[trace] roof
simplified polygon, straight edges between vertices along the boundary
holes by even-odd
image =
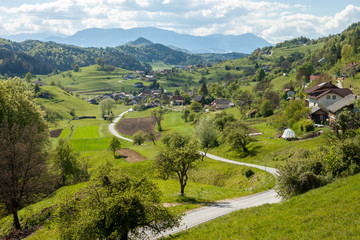
[[[303,91],[306,93],[310,94],[316,91],[323,89],[334,88],[339,88],[330,82],[324,82],[326,83],[321,83],[309,88]]]
[[[352,92],[350,89],[346,88],[339,88],[330,82],[323,82],[325,83],[321,83],[309,88],[304,91],[305,92],[307,93],[309,98],[318,99],[327,94],[334,93],[332,94],[336,94],[342,97],[344,97],[350,94],[352,94]]]
[[[316,106],[312,108],[311,109],[310,115],[311,115],[321,110],[327,113],[328,111],[328,109],[319,107],[320,106]]]
[[[331,112],[335,113],[345,107],[349,106],[354,103],[357,99],[357,95],[351,94],[348,95],[342,99],[329,106],[327,109]]]
[[[193,95],[193,100],[196,101],[200,102],[203,98],[203,96],[195,95],[194,97]]]
[[[184,101],[184,98],[181,96],[173,96],[172,99],[172,101]]]
[[[338,88],[336,89],[329,89],[325,91],[319,91],[314,93],[314,95],[310,95],[309,98],[318,99],[328,94],[336,94],[342,97],[344,97],[348,95],[353,93],[350,89],[346,88]]]
[[[226,104],[227,104],[227,105],[231,103],[231,100],[229,99],[216,99],[215,102],[217,105]]]

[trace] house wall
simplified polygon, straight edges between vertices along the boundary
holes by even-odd
[[[342,97],[336,94],[328,94],[318,99],[314,99],[310,98],[309,101],[309,106],[310,108],[316,106],[327,107],[333,104],[341,99],[342,99]]]

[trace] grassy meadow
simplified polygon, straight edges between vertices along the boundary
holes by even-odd
[[[278,204],[265,205],[253,208],[241,210],[219,218],[187,231],[164,239],[208,239],[210,235],[212,239],[302,239],[360,239],[359,217],[360,211],[360,174],[337,180],[333,183],[309,192]]]

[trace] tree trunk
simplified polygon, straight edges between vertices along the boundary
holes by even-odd
[[[12,208],[13,219],[14,223],[14,227],[18,230],[22,229],[21,228],[20,221],[19,223],[18,212],[17,214],[18,208],[14,206]]]

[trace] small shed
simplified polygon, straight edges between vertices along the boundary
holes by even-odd
[[[285,130],[282,136],[282,138],[287,139],[291,139],[296,138],[295,132],[292,130],[288,128],[288,129]]]

